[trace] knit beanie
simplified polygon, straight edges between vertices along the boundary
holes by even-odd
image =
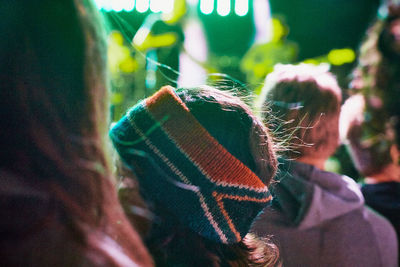
[[[142,101],[129,110],[125,116],[111,129],[110,134],[112,141],[124,163],[135,171],[140,186],[140,190],[146,199],[163,206],[174,215],[181,223],[200,235],[215,242],[229,244],[239,242],[247,234],[254,219],[272,199],[267,187],[256,174],[228,151],[202,126],[175,92],[172,87],[167,86],[162,88],[152,96]]]

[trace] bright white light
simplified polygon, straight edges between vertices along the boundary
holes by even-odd
[[[134,8],[135,4],[135,0],[124,0],[125,4],[124,5],[124,10],[128,12],[132,11]]]
[[[102,8],[103,4],[102,2],[104,1],[100,0],[95,0],[94,2],[98,10],[99,9],[100,10]]]
[[[160,5],[161,12],[165,13],[169,13],[173,12],[174,6],[174,1],[176,0],[165,0],[160,2],[163,2]]]
[[[160,12],[161,10],[161,5],[163,4],[163,0],[150,0],[150,8],[151,12],[156,13]]]
[[[221,16],[225,16],[229,14],[230,12],[231,7],[230,4],[230,0],[218,0],[217,3],[217,13]]]
[[[102,7],[103,9],[104,10],[108,12],[108,11],[112,11],[113,7],[111,1],[103,1]]]
[[[212,13],[214,9],[214,0],[200,0],[200,10],[202,13],[207,15]]]
[[[116,11],[117,12],[123,11],[122,10],[124,7],[124,0],[112,0],[111,2],[112,10]]]
[[[149,8],[149,0],[138,0],[136,4],[136,10],[141,13],[142,13],[146,12]]]
[[[244,16],[248,13],[249,5],[248,0],[236,0],[235,3],[235,13],[239,16]]]
[[[199,2],[199,0],[186,0],[186,3],[191,6],[197,6]]]

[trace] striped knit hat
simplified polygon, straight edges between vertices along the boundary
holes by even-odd
[[[117,150],[124,162],[135,170],[142,192],[146,198],[161,204],[171,212],[185,225],[200,235],[216,242],[228,244],[239,242],[248,232],[252,222],[259,213],[272,198],[267,187],[258,176],[239,160],[226,150],[197,120],[175,92],[172,87],[167,86],[162,88],[152,96],[142,101],[131,109],[110,131],[110,136]]]

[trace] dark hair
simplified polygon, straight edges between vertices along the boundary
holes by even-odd
[[[186,88],[178,89],[176,93],[203,127],[227,150],[259,176],[264,183],[268,185],[276,173],[277,163],[271,138],[266,128],[252,113],[249,108],[238,98],[225,91],[220,91],[208,86],[187,89]],[[276,246],[267,240],[261,241],[248,234],[245,238],[238,243],[228,245],[211,241],[190,230],[187,226],[181,224],[176,217],[163,207],[162,203],[151,203],[151,208],[158,219],[154,222],[150,232],[146,239],[146,243],[155,260],[157,266],[218,266],[275,266],[278,262],[279,254]]]
[[[169,219],[160,221],[160,224],[154,224],[150,235],[147,239],[146,243],[153,256],[156,266],[212,266],[216,267],[223,266],[235,266],[239,267],[252,266],[280,266],[279,253],[278,247],[268,238],[259,238],[249,232],[240,242],[232,244],[225,244],[214,242],[198,235],[179,223],[179,220],[174,219],[173,215],[164,210],[156,209],[161,217]]]
[[[337,148],[339,139],[338,130],[338,120],[340,111],[341,97],[341,91],[333,75],[329,73],[325,67],[305,64],[298,65],[277,65],[272,73],[267,76],[262,92],[256,105],[256,109],[265,113],[261,115],[268,120],[271,120],[274,125],[279,128],[275,134],[281,134],[281,140],[286,139],[288,150],[284,152],[288,157],[292,158],[330,156]]]
[[[360,49],[360,53],[358,65],[353,72],[354,77],[352,83],[355,93],[362,96],[364,104],[363,109],[359,112],[362,120],[358,122],[350,122],[347,133],[347,137],[350,143],[353,158],[359,171],[364,175],[372,175],[378,173],[386,166],[392,162],[390,154],[390,148],[393,143],[399,144],[399,140],[394,140],[393,131],[399,133],[399,110],[398,100],[400,97],[400,44],[399,40],[400,32],[398,29],[400,25],[400,16],[399,7],[391,5],[388,8],[389,15],[383,19],[378,19],[369,29]],[[399,139],[399,134],[396,135]]]
[[[121,264],[120,257],[108,249],[112,247],[126,257],[139,263],[149,263],[150,261],[136,234],[127,223],[117,199],[106,152],[107,142],[106,136],[108,109],[106,63],[106,46],[102,23],[96,8],[89,0],[31,1],[3,1],[0,10],[3,19],[0,30],[4,35],[1,42],[0,67],[0,123],[2,127],[0,134],[0,169],[19,176],[30,188],[47,193],[57,208],[57,223],[80,250],[73,257],[81,256],[95,263]],[[61,254],[51,255],[43,244],[35,244],[34,253],[38,254],[39,262],[24,262],[28,264],[52,263],[48,258],[63,258]],[[56,232],[51,237],[63,243],[60,233]],[[68,255],[68,249],[75,249],[67,246],[64,253]],[[107,243],[113,245],[107,249]]]
[[[381,172],[384,167],[391,163],[391,159],[390,150],[391,142],[386,135],[387,130],[383,127],[380,126],[382,120],[388,123],[384,118],[387,116],[382,116],[382,110],[379,112],[371,112],[371,107],[365,95],[360,94],[356,94],[347,99],[342,107],[340,122],[341,134],[343,139],[346,139],[349,146],[351,158],[356,168],[362,175],[367,176],[376,174]]]
[[[385,109],[387,112],[389,117],[390,125],[395,132],[395,142],[399,148],[400,146],[400,108],[398,102],[400,98],[400,21],[400,5],[389,5],[389,15],[385,21],[379,37],[378,44],[379,50],[382,54],[382,61],[379,65],[377,75],[377,85],[383,92],[383,101]]]

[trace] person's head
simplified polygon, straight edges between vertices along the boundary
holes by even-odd
[[[390,151],[391,144],[389,128],[384,128],[389,125],[380,127],[381,121],[387,124],[386,117],[381,113],[371,112],[371,105],[364,95],[358,94],[347,99],[342,107],[340,122],[340,131],[341,139],[348,144],[351,157],[355,167],[364,176],[372,176],[378,174],[384,170],[384,168],[392,162]]]
[[[62,214],[60,221],[83,248],[90,241],[86,235],[88,228],[92,233],[98,230],[113,239],[120,238],[120,247],[136,247],[132,242],[141,242],[136,238],[132,238],[134,233],[128,224],[124,224],[124,220],[111,179],[111,173],[107,157],[105,153],[108,111],[105,34],[100,15],[91,0],[29,1],[16,0],[2,2],[0,9],[2,20],[0,31],[3,37],[0,43],[0,134],[0,169],[17,175],[24,178],[26,184],[49,195]],[[44,254],[43,246],[38,245],[37,250]],[[138,244],[139,251],[145,251]],[[121,221],[120,226],[114,221]],[[136,252],[127,252],[132,255]]]
[[[247,234],[252,222],[271,198],[267,187],[275,173],[277,164],[271,139],[265,127],[239,98],[207,86],[175,90],[171,87],[163,87],[154,95],[140,102],[127,113],[110,132],[111,138],[123,162],[133,170],[139,182],[140,191],[157,217],[149,236],[148,244],[157,264],[163,265],[168,261],[199,265],[204,264],[219,266],[228,262],[249,262],[248,252],[240,254],[246,247],[243,243],[243,239]]]
[[[400,99],[400,3],[395,4],[389,4],[388,9],[388,15],[384,21],[382,26],[377,45],[378,45],[378,49],[382,56],[382,59],[377,70],[377,80],[376,85],[382,92],[383,105],[388,115],[390,128],[394,131],[394,135],[393,142],[399,151],[400,149],[400,108],[398,100]],[[399,159],[393,159],[396,164],[400,165]]]
[[[75,1],[71,0],[30,2],[17,0],[4,2],[1,7],[3,20],[1,31],[8,37],[1,41],[0,68],[1,88],[0,92],[1,124],[0,140],[2,149],[0,153],[0,168],[8,168],[21,174],[25,172],[38,174],[32,176],[32,180],[47,177],[63,180],[59,173],[70,176],[74,181],[79,168],[90,165],[93,170],[106,166],[103,150],[107,113],[107,97],[105,68],[106,46],[99,16],[88,1]],[[84,197],[90,202],[95,201],[88,191],[84,193],[74,188],[72,194],[76,195],[78,199]],[[47,161],[52,163],[49,165],[43,165]],[[107,173],[108,169],[102,170]]]
[[[307,161],[312,161],[315,159],[326,159],[336,150],[339,141],[338,128],[338,120],[340,111],[341,97],[341,91],[333,75],[329,72],[325,66],[317,66],[305,64],[298,65],[277,65],[272,73],[266,77],[265,84],[258,100],[255,106],[257,110],[261,111],[266,120],[274,120],[267,111],[271,108],[272,114],[276,120],[276,131],[282,134],[282,138],[286,139],[287,145],[290,149],[285,153],[287,157],[299,160],[307,159]]]
[[[398,126],[399,107],[398,102],[400,94],[400,8],[390,4],[387,10],[388,14],[385,18],[379,19],[370,27],[360,49],[358,64],[353,72],[353,78],[351,85],[357,95],[348,99],[343,107],[341,122],[342,137],[348,140],[353,160],[358,171],[365,176],[375,176],[384,171],[387,166],[393,163],[393,145],[397,143],[395,133]]]

